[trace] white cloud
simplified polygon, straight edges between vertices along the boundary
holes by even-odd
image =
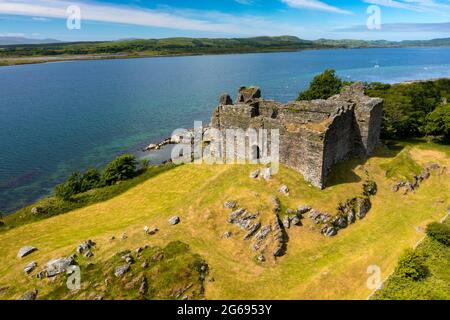
[[[434,0],[364,0],[364,2],[371,4],[388,7],[407,10],[410,11],[439,13],[448,16],[450,15],[450,4],[446,3],[439,2]]]
[[[37,21],[50,21],[50,19],[42,17],[32,17],[32,20]]]
[[[234,0],[235,2],[240,4],[243,5],[250,5],[254,4],[254,0]]]
[[[23,37],[26,35],[23,33],[4,33],[0,32],[0,37]]]
[[[280,0],[284,3],[290,7],[295,8],[301,8],[312,9],[316,10],[332,12],[342,14],[352,14],[352,12],[333,6],[327,4],[321,1],[315,0]]]
[[[304,31],[302,27],[269,19],[264,17],[245,15],[234,15],[211,11],[175,10],[168,8],[153,10],[135,7],[102,4],[90,2],[55,0],[0,0],[0,14],[20,15],[41,18],[58,18],[65,19],[69,16],[66,12],[68,5],[77,5],[81,8],[81,20],[116,23],[194,31],[202,31],[225,34],[249,35],[268,35],[299,34]]]

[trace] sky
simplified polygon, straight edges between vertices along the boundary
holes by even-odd
[[[321,38],[337,39],[388,40],[416,40],[450,37],[450,0],[257,0],[54,0],[0,0],[0,37],[23,37],[39,39],[49,38],[65,41],[85,41],[139,38],[190,37],[238,37],[291,35],[310,40]]]

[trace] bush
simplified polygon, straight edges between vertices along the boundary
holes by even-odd
[[[135,156],[129,154],[125,154],[120,156],[108,164],[102,176],[102,183],[105,185],[111,185],[119,181],[127,180],[135,176],[137,163]]]
[[[429,273],[428,268],[424,265],[424,261],[425,261],[424,257],[419,254],[415,251],[411,249],[407,249],[401,257],[397,266],[395,272],[398,276],[410,279],[414,281],[418,281],[426,277]]]
[[[444,142],[449,143],[450,141],[450,104],[442,105],[438,107],[432,112],[427,116],[426,121],[425,130],[426,134],[430,135],[441,136],[443,137]]]
[[[297,100],[308,100],[308,101],[316,99],[327,99],[334,95],[339,94],[344,84],[341,79],[337,77],[335,70],[327,69],[327,70],[313,79],[310,84],[309,89],[305,91],[300,93]]]
[[[375,181],[371,180],[368,180],[364,183],[363,188],[363,194],[366,196],[371,196],[376,195],[377,191],[377,185]]]
[[[69,200],[75,195],[81,192],[82,177],[81,173],[77,171],[77,172],[72,173],[66,182],[55,187],[55,196],[64,200]]]
[[[450,242],[450,227],[447,225],[440,223],[435,222],[428,225],[426,230],[426,234],[431,238],[447,246],[449,246]]]
[[[89,169],[83,174],[81,184],[81,192],[85,192],[92,189],[96,188],[100,186],[101,176],[100,172],[96,169],[94,168],[90,168],[92,169]]]

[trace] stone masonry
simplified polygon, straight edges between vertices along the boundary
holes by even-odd
[[[383,99],[377,98],[372,98],[365,95],[363,84],[357,83],[343,89],[342,93],[326,100],[298,101],[283,104],[261,98],[261,92],[259,88],[253,87],[240,87],[235,104],[227,93],[220,97],[220,104],[213,113],[211,127],[222,131],[228,129],[279,129],[280,137],[280,162],[302,173],[305,179],[317,188],[325,188],[327,176],[334,164],[350,157],[368,157],[379,142],[382,114]]]

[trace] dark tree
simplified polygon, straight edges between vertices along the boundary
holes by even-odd
[[[337,77],[335,70],[328,69],[321,74],[316,76],[311,82],[308,90],[300,93],[297,100],[309,100],[307,101],[318,99],[327,99],[332,96],[340,93],[344,83],[341,79]]]

